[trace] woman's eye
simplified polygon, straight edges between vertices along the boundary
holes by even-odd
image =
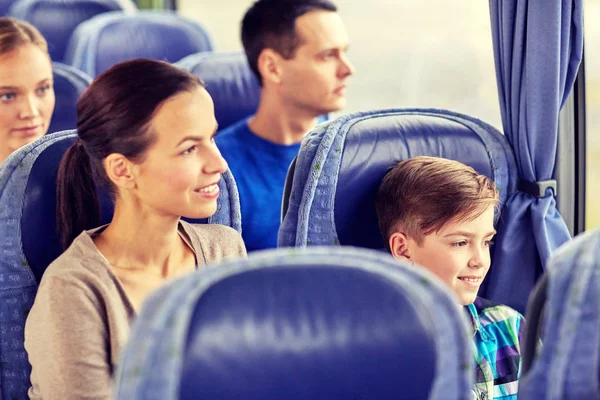
[[[50,91],[50,85],[48,84],[43,86],[42,86],[37,89],[38,93],[42,95],[46,93],[49,89]]]
[[[5,101],[9,101],[15,98],[16,97],[15,93],[2,93],[4,94],[0,94],[0,100]]]
[[[197,150],[197,146],[195,145],[187,149],[182,152],[182,154],[187,155],[191,154]]]

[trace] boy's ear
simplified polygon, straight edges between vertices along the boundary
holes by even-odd
[[[389,239],[389,244],[391,252],[394,258],[399,259],[403,259],[411,262],[411,256],[408,245],[408,240],[407,236],[403,233],[399,232],[394,232]]]

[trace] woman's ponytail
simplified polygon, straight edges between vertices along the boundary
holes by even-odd
[[[57,224],[62,246],[65,251],[72,242],[82,231],[96,227],[100,224],[100,210],[98,196],[91,161],[82,141],[78,139],[65,153],[59,167],[57,179]]]

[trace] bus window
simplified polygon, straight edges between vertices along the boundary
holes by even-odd
[[[347,89],[347,104],[344,113],[377,108],[445,108],[479,118],[502,130],[495,73],[488,2],[449,2],[445,0],[374,0],[357,7],[357,0],[332,0],[337,6],[349,33],[351,45],[348,55],[357,70]],[[223,0],[219,2],[180,0],[178,4],[180,14],[203,23],[212,35],[217,51],[242,50],[239,32],[241,19],[253,0]]]
[[[586,224],[586,230],[600,227],[600,186],[597,181],[600,174],[600,53],[595,49],[600,43],[600,25],[594,23],[600,16],[600,3],[595,0],[584,0],[584,24],[585,50],[586,124]]]

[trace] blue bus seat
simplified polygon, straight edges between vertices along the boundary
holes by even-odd
[[[123,0],[20,0],[15,2],[9,11],[8,15],[28,22],[37,27],[47,40],[50,56],[53,61],[63,62],[68,41],[76,27],[81,23],[99,14],[111,11],[124,11]]]
[[[175,62],[191,54],[212,50],[212,42],[208,33],[200,24],[169,11],[146,11],[131,13],[114,12],[102,14],[83,23],[77,28],[71,37],[68,45],[65,62],[76,67],[94,77],[106,70],[117,63],[137,58],[147,58],[171,62]]]
[[[10,8],[17,0],[0,0],[0,16],[5,16],[7,15]]]
[[[249,66],[245,54],[241,52],[225,53],[211,53],[204,52],[187,56],[175,64],[201,78],[214,101],[216,118],[219,125],[219,131],[255,113],[259,105],[261,89],[255,76]]]
[[[115,395],[118,400],[155,399],[168,400],[183,399],[287,399],[463,399],[470,398],[472,386],[472,356],[465,319],[453,296],[434,275],[395,260],[390,256],[366,249],[313,247],[306,249],[277,249],[254,253],[248,259],[236,260],[196,272],[161,288],[148,299],[134,324],[129,342],[123,352],[117,373]]]
[[[543,316],[542,345],[534,359],[530,370],[522,376],[519,386],[519,400],[556,399],[567,400],[600,398],[600,229],[582,234],[559,248],[550,258],[546,272],[547,281],[546,299]]]
[[[38,283],[47,266],[62,253],[56,223],[56,181],[58,168],[64,152],[76,141],[76,131],[70,130],[47,135],[21,148],[11,155],[0,168],[0,331],[2,335],[0,342],[1,376],[1,398],[27,398],[30,368],[23,344],[25,319],[33,303]],[[228,171],[218,185],[221,191],[217,213],[208,219],[208,223],[219,223],[240,229],[241,222],[237,189],[231,175]],[[114,205],[103,189],[100,193],[103,224],[111,221]]]
[[[379,185],[388,168],[400,160],[422,155],[442,157],[459,161],[490,177],[499,189],[501,204],[516,191],[518,177],[514,155],[506,138],[492,126],[471,117],[446,110],[426,109],[391,109],[354,113],[318,125],[305,137],[295,162],[290,170],[283,200],[282,221],[278,239],[278,247],[318,245],[349,245],[383,250],[385,246],[379,231],[374,202]],[[500,232],[507,224],[501,217],[495,229]],[[503,266],[495,264],[488,277]],[[484,298],[486,281],[479,294]],[[494,250],[503,244],[497,242]]]
[[[91,82],[92,78],[86,74],[73,67],[61,63],[55,62],[53,64],[54,89],[56,101],[54,111],[48,131],[48,133],[58,132],[70,129],[75,129],[77,125],[77,103],[80,97],[87,88]]]

